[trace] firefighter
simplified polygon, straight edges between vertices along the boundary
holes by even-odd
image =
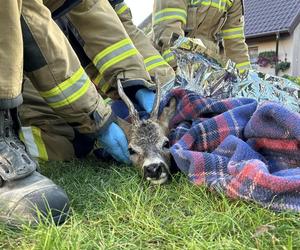
[[[223,41],[226,57],[235,62],[238,70],[242,73],[251,68],[248,52],[248,48],[245,42],[244,28],[243,5],[242,0],[155,0],[154,4],[153,19],[154,42],[164,57],[172,66],[176,65],[174,56],[170,48],[173,33],[181,36],[185,36],[193,38],[200,38],[207,47],[218,52],[219,42]]]
[[[51,117],[53,113],[64,119],[67,124],[72,127],[75,133],[89,137],[91,141],[98,139],[105,148],[117,159],[124,162],[129,162],[128,146],[126,138],[122,130],[114,121],[110,106],[106,104],[87,75],[66,38],[52,19],[50,11],[44,5],[42,0],[18,0],[12,1],[0,0],[0,136],[0,220],[11,225],[17,225],[24,222],[37,223],[40,215],[37,211],[59,224],[66,219],[69,206],[69,201],[65,192],[50,180],[36,171],[36,163],[27,154],[22,143],[17,138],[18,122],[17,109],[22,102],[21,87],[24,72],[29,78],[38,94],[51,109],[52,113],[39,118]],[[42,137],[42,130],[38,127],[26,127],[21,130],[22,137],[30,142],[28,150],[42,157],[47,157],[47,152]],[[64,152],[64,144],[57,141],[55,147]]]

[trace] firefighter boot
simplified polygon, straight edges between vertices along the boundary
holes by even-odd
[[[32,225],[35,225],[42,221],[52,221],[56,224],[60,224],[64,222],[67,217],[69,206],[69,201],[66,193],[49,179],[40,174],[36,170],[36,164],[27,154],[23,145],[16,135],[18,121],[16,108],[13,110],[0,110],[0,221],[11,226],[18,226],[24,223]]]

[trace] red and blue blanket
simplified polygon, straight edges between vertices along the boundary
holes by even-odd
[[[253,201],[267,207],[276,210],[300,211],[300,115],[291,111],[276,103],[268,102],[258,105],[255,100],[247,98],[239,98],[220,100],[203,98],[194,92],[179,88],[171,91],[162,102],[161,109],[169,102],[170,98],[175,97],[177,101],[177,108],[176,115],[170,120],[171,134],[170,132],[171,153],[181,171],[187,175],[190,181],[196,185],[204,185],[215,191],[224,193],[231,198]]]

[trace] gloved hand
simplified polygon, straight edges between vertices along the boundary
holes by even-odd
[[[143,89],[140,89],[136,92],[135,97],[138,102],[138,103],[142,109],[143,108],[147,113],[150,113],[152,110],[153,105],[155,98],[155,93],[152,91],[146,88],[141,88]]]
[[[120,162],[122,162],[128,164],[130,163],[128,148],[128,143],[125,135],[122,129],[115,123],[111,123],[99,136],[98,139],[101,144],[105,149],[107,152],[111,154],[113,158]]]

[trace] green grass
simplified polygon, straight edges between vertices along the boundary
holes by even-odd
[[[42,225],[35,229],[24,226],[21,230],[13,230],[0,225],[0,249],[162,249],[300,249],[300,220],[297,214],[274,213],[256,205],[239,201],[233,201],[210,192],[202,187],[196,187],[189,183],[183,175],[178,175],[170,184],[162,186],[151,186],[143,182],[133,168],[104,165],[90,161],[63,163],[55,162],[42,167],[43,173],[65,189],[71,200],[72,211],[73,215],[65,225],[59,227]]]

